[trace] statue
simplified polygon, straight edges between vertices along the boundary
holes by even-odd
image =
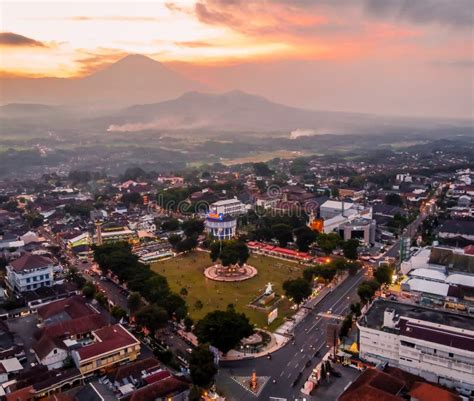
[[[267,295],[271,295],[273,292],[272,284],[269,282],[266,287],[264,294]]]

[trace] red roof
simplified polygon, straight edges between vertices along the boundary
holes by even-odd
[[[34,391],[33,386],[29,386],[18,390],[6,395],[6,401],[26,401],[33,400],[34,398]]]
[[[466,246],[464,249],[464,253],[470,255],[474,255],[474,245],[471,244],[471,245]]]
[[[40,334],[55,338],[59,338],[69,336],[81,335],[92,332],[101,328],[107,324],[106,318],[100,314],[90,314],[92,315],[83,316],[76,319],[60,322],[44,327]]]
[[[24,254],[24,255],[10,263],[12,267],[16,272],[20,272],[26,270],[30,270],[48,267],[53,264],[52,260],[46,257],[40,255],[28,254]]]
[[[411,397],[419,401],[430,401],[434,400],[439,401],[461,401],[461,397],[459,395],[449,392],[449,391],[429,383],[417,382],[413,387],[409,393]]]
[[[85,360],[91,358],[114,351],[114,350],[137,344],[140,342],[130,333],[119,324],[116,325],[104,327],[94,332],[94,334],[98,340],[96,343],[85,346],[77,350],[77,352],[81,360]]]
[[[171,374],[171,373],[165,370],[164,370],[157,372],[148,376],[144,378],[144,381],[148,384],[150,384],[164,379],[172,375]]]
[[[163,398],[186,390],[191,386],[186,382],[181,380],[173,376],[171,376],[164,379],[142,387],[131,393],[130,397],[126,396],[124,399],[128,401],[154,401],[159,398]]]
[[[88,315],[96,313],[94,310],[87,306],[85,299],[79,296],[73,296],[71,297],[51,302],[45,305],[38,308],[37,311],[39,317],[44,320],[61,313],[66,313],[73,319]]]

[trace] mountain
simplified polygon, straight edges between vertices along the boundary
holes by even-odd
[[[149,103],[175,98],[186,92],[196,90],[210,90],[203,85],[188,79],[164,66],[160,63],[142,55],[130,55],[103,69],[88,76],[77,78],[0,78],[0,103],[36,103],[56,105],[81,106],[96,108],[111,109],[144,102]]]
[[[272,102],[262,97],[238,91],[233,91],[221,94],[212,94],[196,92],[189,92],[175,99],[159,103],[136,105],[101,119],[102,127],[110,132],[130,132],[146,130],[164,130],[193,129],[220,131],[289,132],[294,139],[299,136],[332,133],[342,134],[395,132],[401,130],[437,128],[441,126],[451,126],[452,121],[436,121],[410,118],[382,117],[365,114],[308,110],[291,107]]]

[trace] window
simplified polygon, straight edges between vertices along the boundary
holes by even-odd
[[[31,279],[29,276],[27,279],[26,277],[26,282],[29,283],[30,283]]]
[[[450,352],[449,355],[450,358],[453,358],[454,355],[452,355],[454,354]]]

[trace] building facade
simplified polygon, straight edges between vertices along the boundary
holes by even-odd
[[[454,388],[463,395],[469,395],[474,394],[474,317],[426,308],[411,304],[405,304],[383,300],[377,300],[371,306],[364,317],[358,322],[360,349],[360,358],[373,363],[386,363],[422,377],[429,381]]]
[[[233,199],[221,200],[214,203],[210,205],[210,210],[212,213],[225,215],[234,216],[242,215],[246,213],[246,206],[242,202],[235,198]]]
[[[54,264],[52,260],[43,256],[31,254],[26,254],[11,262],[6,267],[6,282],[9,290],[15,293],[21,293],[27,291],[34,290],[44,286],[49,287],[53,285],[53,270]]]
[[[236,234],[237,220],[233,217],[221,214],[209,213],[205,220],[205,230],[209,235],[215,239],[222,240],[228,240],[234,238]]]

